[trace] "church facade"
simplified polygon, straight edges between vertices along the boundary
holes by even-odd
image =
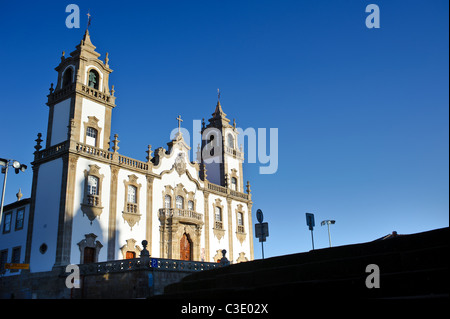
[[[46,137],[38,133],[32,165],[33,177],[24,263],[30,263],[30,272],[48,271],[56,266],[132,258],[138,257],[142,249],[141,240],[147,240],[150,257],[215,262],[222,257],[221,250],[226,249],[228,259],[233,263],[253,260],[252,205],[250,185],[244,182],[242,163],[244,159],[243,151],[238,149],[236,124],[230,125],[219,100],[207,126],[203,121],[202,132],[206,137],[197,151],[197,161],[189,161],[190,149],[179,130],[174,139],[167,143],[167,149],[161,147],[153,150],[148,146],[147,159],[142,161],[120,154],[118,134],[112,135],[111,118],[116,105],[114,87],[109,85],[110,70],[108,53],[102,62],[87,30],[80,43],[69,56],[63,55],[59,64],[55,69],[58,73],[56,85],[52,85],[48,97],[49,117]]]

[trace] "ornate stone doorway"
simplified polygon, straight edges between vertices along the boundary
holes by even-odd
[[[160,228],[160,246],[161,258],[188,260],[196,261],[200,261],[200,246],[201,232],[203,224],[203,215],[187,209],[171,208],[159,209],[159,219],[161,223]]]
[[[184,233],[180,241],[180,258],[181,260],[185,260],[187,261],[192,260],[192,243],[189,238],[189,235],[185,234],[187,233]]]

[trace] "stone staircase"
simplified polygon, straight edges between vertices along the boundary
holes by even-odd
[[[448,275],[449,267],[448,259],[449,227],[410,235],[403,235],[392,238],[365,243],[316,250],[308,252],[282,256],[232,265],[226,267],[192,274],[184,278],[180,282],[166,286],[164,295],[152,297],[157,299],[174,298],[189,299],[196,298],[205,299],[268,300],[274,298],[283,298],[289,302],[313,298],[388,299],[440,299],[449,297]],[[365,270],[369,264],[375,264],[379,267],[380,279],[380,288],[367,288],[365,279],[372,273]]]

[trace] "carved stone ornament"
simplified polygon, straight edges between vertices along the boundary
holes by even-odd
[[[225,235],[225,231],[224,229],[214,228],[213,227],[213,232],[215,237],[220,241],[224,236]]]
[[[123,211],[122,214],[124,221],[126,221],[129,225],[132,231],[133,226],[140,221],[141,217],[141,214],[134,213],[130,213]]]
[[[92,225],[92,221],[101,215],[103,207],[86,204],[82,203],[81,205],[81,209],[83,213],[83,214],[87,216],[89,220],[91,225]]]
[[[184,153],[179,153],[177,156],[176,160],[175,158],[175,165],[174,163],[175,169],[179,175],[183,175],[181,174],[185,173],[186,169],[185,155]]]

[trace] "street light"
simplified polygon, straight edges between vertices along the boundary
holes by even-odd
[[[328,227],[329,245],[331,248],[331,242],[330,229],[329,225],[331,224],[335,224],[335,220],[325,220],[321,222],[321,226],[324,226],[326,223]]]
[[[11,166],[15,169],[15,173],[17,174],[21,171],[24,172],[27,168],[26,164],[22,164],[16,160],[6,159],[0,158],[1,173],[5,174],[4,179],[2,193],[0,209],[0,223],[1,225],[3,211],[4,199],[8,170],[9,166]]]

